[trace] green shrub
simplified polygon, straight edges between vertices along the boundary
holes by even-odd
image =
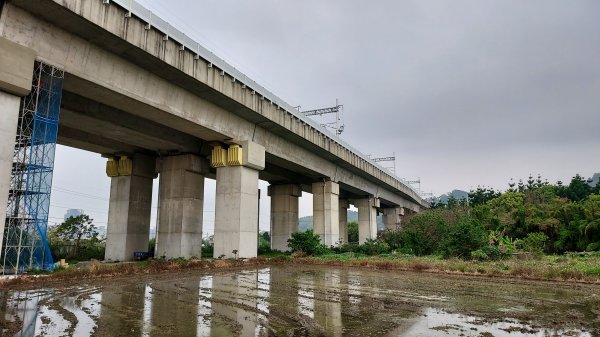
[[[294,252],[301,251],[308,255],[321,255],[329,251],[329,249],[320,243],[320,235],[314,234],[312,230],[308,230],[304,232],[296,232],[291,234],[291,238],[287,240],[289,248]]]
[[[512,253],[508,253],[502,250],[502,248],[494,245],[486,245],[482,247],[483,252],[487,255],[490,260],[496,260],[508,257]]]
[[[469,257],[471,252],[480,249],[486,240],[486,234],[482,225],[472,218],[466,217],[458,219],[455,225],[450,228],[448,233],[441,245],[440,253],[445,257]]]
[[[377,255],[389,252],[390,251],[390,247],[387,243],[378,241],[379,240],[373,239],[367,239],[367,241],[363,244],[359,246],[359,248],[360,252],[364,254],[374,256],[372,255]]]
[[[202,240],[201,257],[206,258],[212,258],[214,254],[214,245],[212,241],[208,239],[204,239]]]
[[[258,238],[258,254],[261,255],[265,255],[270,254],[274,251],[271,250],[270,237],[268,232],[264,232],[264,233],[259,235]]]
[[[547,235],[541,232],[534,233],[529,233],[523,241],[523,245],[525,250],[538,255],[544,252],[545,245],[548,240],[549,239]]]
[[[511,256],[503,251],[497,246],[493,245],[486,245],[481,248],[470,253],[472,259],[483,261],[497,260]]]
[[[348,242],[351,243],[357,243],[359,242],[359,238],[358,223],[355,221],[353,221],[348,223]]]
[[[414,255],[414,253],[411,248],[406,247],[402,247],[396,251],[398,251],[398,253],[403,254],[410,255]]]
[[[360,251],[360,247],[358,243],[346,243],[348,244],[343,244],[336,247],[332,247],[332,251],[335,253],[339,254],[350,253],[356,253]]]
[[[153,238],[149,240],[148,249],[149,254],[152,256],[154,256],[156,243],[156,238]]]
[[[409,220],[400,232],[398,240],[400,247],[404,247],[410,249],[413,254],[418,255],[430,255],[438,251],[448,230],[449,224],[453,216],[451,211],[440,209],[436,209],[418,214]]]
[[[595,242],[587,245],[586,250],[587,251],[599,251],[600,249],[600,242]]]
[[[477,249],[479,250],[472,251],[471,254],[471,258],[475,260],[481,261],[485,261],[489,260],[489,256],[481,249]]]
[[[379,237],[386,243],[387,243],[392,250],[397,250],[403,247],[404,245],[404,236],[401,230],[386,230],[381,233]]]
[[[49,242],[54,261],[63,258],[69,260],[77,259],[79,261],[87,261],[92,259],[103,260],[105,253],[105,241],[97,238],[81,240],[80,239],[79,246],[76,251],[74,244],[70,241],[64,241],[55,239]]]
[[[81,261],[88,261],[94,259],[99,260],[103,260],[105,255],[105,250],[106,246],[104,240],[100,240],[96,238],[86,240],[82,240],[80,244],[79,251],[76,258]]]

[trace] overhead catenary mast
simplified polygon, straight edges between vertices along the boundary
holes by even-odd
[[[421,181],[419,177],[417,180],[406,180],[407,183],[411,185],[417,185],[417,191],[420,195],[422,194],[421,189]]]
[[[369,154],[368,157],[374,162],[393,162],[393,167],[384,167],[389,170],[393,173],[395,174],[396,172],[396,160],[395,153],[393,153],[392,156],[381,157],[375,158],[371,158]]]
[[[342,120],[343,112],[343,105],[339,104],[338,98],[336,101],[336,105],[332,107],[323,108],[305,111],[300,112],[306,116],[321,116],[325,114],[330,114],[335,113],[335,122],[321,124],[321,126],[326,127],[332,128],[335,132],[336,135],[340,135],[344,130],[344,124]],[[300,111],[300,106],[297,106],[298,110]]]

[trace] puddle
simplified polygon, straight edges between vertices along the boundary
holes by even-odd
[[[535,326],[508,319],[496,322],[491,322],[480,317],[458,314],[449,313],[442,310],[431,308],[424,309],[424,316],[413,323],[409,329],[398,336],[413,336],[417,337],[424,336],[436,337],[440,336],[452,336],[511,337],[556,336],[568,336],[591,337],[591,333],[578,328],[554,328]]]
[[[286,266],[236,271],[186,272],[120,277],[77,286],[22,291],[0,290],[0,336],[174,336],[430,336],[518,337],[523,336],[600,336],[600,286],[543,283],[515,284],[488,280],[426,274],[312,267]]]

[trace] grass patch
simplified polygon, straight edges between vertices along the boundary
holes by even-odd
[[[527,259],[515,258],[498,261],[487,261],[465,260],[457,258],[445,259],[438,256],[417,256],[393,253],[388,253],[375,256],[369,256],[350,252],[338,254],[330,254],[314,257],[305,257],[292,259],[295,263],[355,267],[389,270],[400,270],[422,272],[437,272],[470,275],[517,278],[537,280],[581,281],[586,282],[600,282],[600,256],[596,255],[582,256],[578,255],[544,256],[532,256]]]

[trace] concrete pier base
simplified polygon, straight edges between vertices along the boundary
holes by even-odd
[[[339,244],[339,185],[336,183],[331,181],[312,183],[313,201],[313,232],[319,235],[322,243],[328,246]]]
[[[365,243],[369,239],[375,239],[377,236],[377,207],[379,207],[379,200],[376,198],[367,198],[363,199],[358,199],[353,201],[353,203],[358,209],[359,237],[359,243],[361,244]]]
[[[188,258],[201,256],[203,220],[204,176],[209,171],[209,164],[204,158],[190,154],[162,158],[160,169],[159,202],[159,211],[157,241],[155,256],[164,256],[169,259],[179,257]]]
[[[249,258],[257,256],[258,224],[258,170],[243,166],[228,166],[217,168],[216,187],[216,204],[214,246],[214,258],[222,256],[233,259],[236,255],[232,252],[236,249],[238,258]]]
[[[401,229],[401,216],[404,215],[404,209],[401,207],[397,207],[393,208],[383,208],[383,220],[386,230],[396,231]]]
[[[268,189],[268,194],[271,198],[271,226],[270,230],[271,242],[271,250],[288,251],[289,249],[287,241],[291,236],[291,234],[298,231],[299,223],[298,213],[299,205],[298,200],[302,192],[299,185],[271,185]]]
[[[349,201],[346,199],[340,199],[339,202],[339,242],[342,244],[348,244],[348,227],[347,214],[349,206]]]
[[[110,261],[130,261],[134,258],[133,253],[137,251],[148,251],[152,192],[152,185],[155,174],[155,158],[140,154],[135,154],[132,159],[122,158],[119,162],[119,175],[111,177],[111,186],[107,232],[105,260]]]

